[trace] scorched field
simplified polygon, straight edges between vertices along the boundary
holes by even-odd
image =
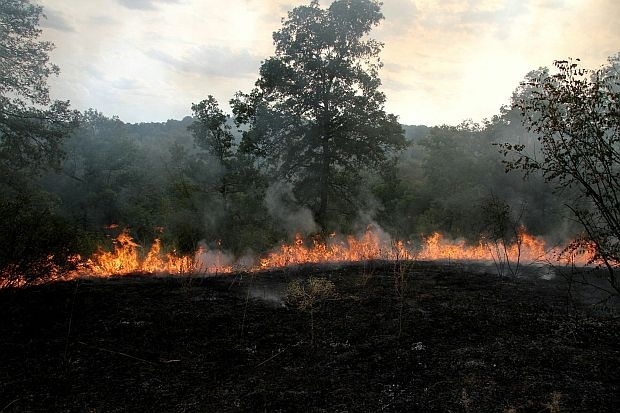
[[[490,268],[460,264],[373,261],[364,263],[320,266],[308,265],[293,268],[204,278],[158,278],[136,275],[107,279],[79,280],[0,290],[0,412],[119,412],[123,411],[178,412],[306,411],[313,412],[448,412],[570,412],[616,411],[620,403],[620,321],[613,306],[585,306],[586,290],[574,287],[569,298],[563,276],[544,281],[535,272],[516,278],[497,277]]]

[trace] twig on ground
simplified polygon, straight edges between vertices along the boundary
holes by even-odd
[[[102,347],[94,346],[93,346],[81,341],[78,341],[78,344],[84,345],[84,346],[98,350],[126,357],[150,364],[156,364],[155,362],[144,359],[125,353],[108,349]]]
[[[259,367],[265,364],[281,354],[287,350],[287,348],[283,348],[285,349],[280,350],[274,355],[265,360],[257,365],[255,366],[258,367]]]
[[[14,404],[20,400],[22,400],[19,398],[12,401],[5,406],[0,410],[0,413],[2,413],[6,411],[10,406]]]

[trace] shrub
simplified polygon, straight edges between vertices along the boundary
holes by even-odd
[[[327,299],[336,296],[336,289],[334,283],[326,278],[320,278],[310,277],[307,281],[298,279],[291,282],[287,287],[285,298],[285,302],[289,305],[293,306],[303,311],[309,311],[311,318],[310,324],[311,330],[311,343],[314,344],[314,310]]]
[[[75,258],[80,246],[80,238],[76,229],[62,218],[56,215],[48,208],[39,208],[26,200],[13,200],[9,201],[0,201],[0,287],[17,285],[48,280],[75,268],[77,263]]]

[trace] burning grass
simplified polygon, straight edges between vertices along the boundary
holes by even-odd
[[[370,227],[362,235],[344,237],[333,234],[326,240],[315,238],[308,240],[298,234],[292,243],[285,243],[256,260],[237,259],[227,252],[201,245],[193,255],[179,255],[174,250],[166,252],[157,238],[147,251],[133,239],[128,230],[122,230],[114,240],[111,251],[100,248],[87,260],[75,255],[77,270],[67,273],[52,272],[52,279],[97,278],[114,277],[134,274],[193,275],[218,275],[241,271],[254,272],[307,264],[322,264],[378,260],[397,261],[470,261],[494,264],[501,276],[508,270],[515,276],[520,264],[587,265],[591,260],[592,252],[587,250],[576,251],[557,247],[548,247],[543,240],[528,234],[522,229],[513,245],[505,245],[499,241],[481,240],[477,245],[470,245],[462,240],[449,240],[437,232],[423,238],[417,243],[393,239],[378,227]],[[7,281],[0,286],[20,286],[26,283],[14,276],[10,285]]]
[[[134,241],[126,230],[121,232],[116,240],[112,251],[98,250],[75,275],[80,276],[92,275],[97,276],[124,275],[138,272],[149,273],[163,273],[175,275],[190,274],[221,274],[230,273],[234,270],[257,271],[307,264],[354,262],[376,260],[397,261],[401,260],[494,262],[555,263],[568,262],[580,265],[586,265],[592,256],[586,253],[567,255],[565,249],[548,247],[543,240],[521,231],[518,240],[510,245],[482,240],[476,245],[468,245],[464,240],[456,241],[447,239],[437,232],[423,238],[417,246],[410,242],[392,239],[388,234],[374,226],[359,236],[340,237],[333,233],[326,241],[316,238],[307,241],[298,233],[292,243],[286,243],[251,263],[242,264],[221,250],[210,250],[202,245],[193,256],[180,256],[174,253],[163,253],[160,240],[156,239],[142,259],[139,253],[140,246]]]
[[[114,241],[113,251],[106,251],[100,248],[93,256],[83,263],[82,268],[73,275],[78,276],[115,276],[136,273],[162,273],[176,275],[197,273],[214,274],[228,273],[232,272],[232,266],[228,264],[226,256],[221,251],[210,252],[204,246],[199,247],[194,256],[179,256],[173,252],[163,253],[160,238],[155,240],[144,257],[140,257],[140,245],[135,242],[127,230],[123,230]]]

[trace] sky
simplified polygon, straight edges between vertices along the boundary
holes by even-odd
[[[82,110],[93,108],[107,116],[117,116],[125,122],[159,122],[191,116],[191,105],[213,95],[225,111],[229,111],[228,102],[237,91],[250,92],[257,78],[261,62],[275,53],[271,35],[281,27],[281,20],[293,7],[309,4],[309,0],[43,0],[32,0],[44,7],[43,38],[57,45],[50,58],[62,69],[60,75],[49,80],[52,98],[71,101],[72,108]],[[552,67],[554,59],[580,58],[585,67],[598,68],[610,56],[620,52],[620,0],[383,0],[384,20],[369,35],[385,44],[380,56],[385,66],[381,69],[382,90],[387,96],[385,111],[398,115],[401,123],[411,125],[455,125],[469,119],[477,122],[496,115],[528,72],[544,66]],[[320,0],[321,5],[328,6],[332,0]]]

